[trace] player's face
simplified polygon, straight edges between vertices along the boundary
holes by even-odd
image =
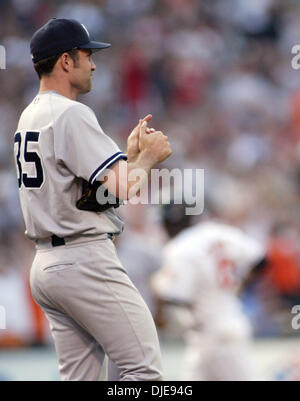
[[[96,67],[92,59],[90,50],[78,50],[78,60],[74,63],[74,67],[72,73],[71,83],[73,87],[77,89],[78,93],[86,93],[90,91],[92,86],[92,74],[94,70],[95,72]]]

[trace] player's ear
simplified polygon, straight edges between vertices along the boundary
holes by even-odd
[[[61,66],[64,71],[69,72],[71,67],[72,67],[72,60],[68,53],[63,53],[60,58],[60,62]]]

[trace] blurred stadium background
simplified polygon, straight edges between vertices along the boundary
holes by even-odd
[[[0,378],[11,380],[58,380],[55,355],[45,320],[30,298],[27,280],[34,250],[33,245],[25,239],[12,153],[13,136],[20,113],[37,93],[39,82],[30,60],[29,41],[34,31],[53,16],[77,19],[86,25],[93,37],[112,43],[112,48],[94,56],[97,68],[94,75],[93,92],[79,99],[94,109],[104,130],[125,149],[127,136],[139,118],[150,112],[153,116],[153,126],[162,129],[168,135],[173,147],[173,155],[163,166],[170,168],[205,168],[205,196],[225,221],[241,227],[265,244],[271,262],[265,275],[253,286],[242,293],[243,305],[253,325],[255,335],[253,349],[263,380],[300,379],[300,349],[299,330],[292,328],[292,307],[300,304],[300,72],[291,68],[292,47],[300,42],[300,3],[295,0],[137,0],[85,0],[80,1],[36,0],[0,0],[0,44],[6,47],[6,70],[0,70],[0,181],[0,305],[6,308],[6,330],[0,330]],[[166,239],[160,216],[160,207],[144,206],[133,208],[127,205],[120,210],[127,224],[123,236],[118,245],[126,267],[135,271],[135,276],[148,294],[154,313],[156,307],[146,282],[160,262],[152,257],[159,254]],[[182,333],[175,322],[173,326],[161,327],[160,332],[166,375],[166,379],[177,380],[183,349]]]

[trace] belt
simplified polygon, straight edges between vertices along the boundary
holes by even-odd
[[[68,244],[76,243],[93,241],[101,239],[109,239],[114,240],[115,235],[111,233],[105,233],[107,234],[103,234],[96,236],[90,237],[86,236],[86,237],[82,236],[66,237],[66,238],[53,235],[48,239],[44,240],[37,240],[36,242],[36,246],[45,248],[44,247],[48,248],[62,246]]]

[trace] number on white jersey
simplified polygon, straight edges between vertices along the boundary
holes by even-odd
[[[22,141],[22,137],[20,132],[16,132],[14,139],[14,143],[17,144],[17,152],[15,148],[16,164],[18,172],[18,184],[20,189],[23,184],[27,188],[40,188],[44,181],[44,174],[42,164],[40,157],[37,152],[28,151],[28,143],[39,143],[39,138],[40,132],[28,131],[25,135],[25,144],[23,150],[24,157],[23,158],[23,162],[21,161]],[[27,163],[35,163],[35,176],[28,176],[28,174],[23,172]]]

